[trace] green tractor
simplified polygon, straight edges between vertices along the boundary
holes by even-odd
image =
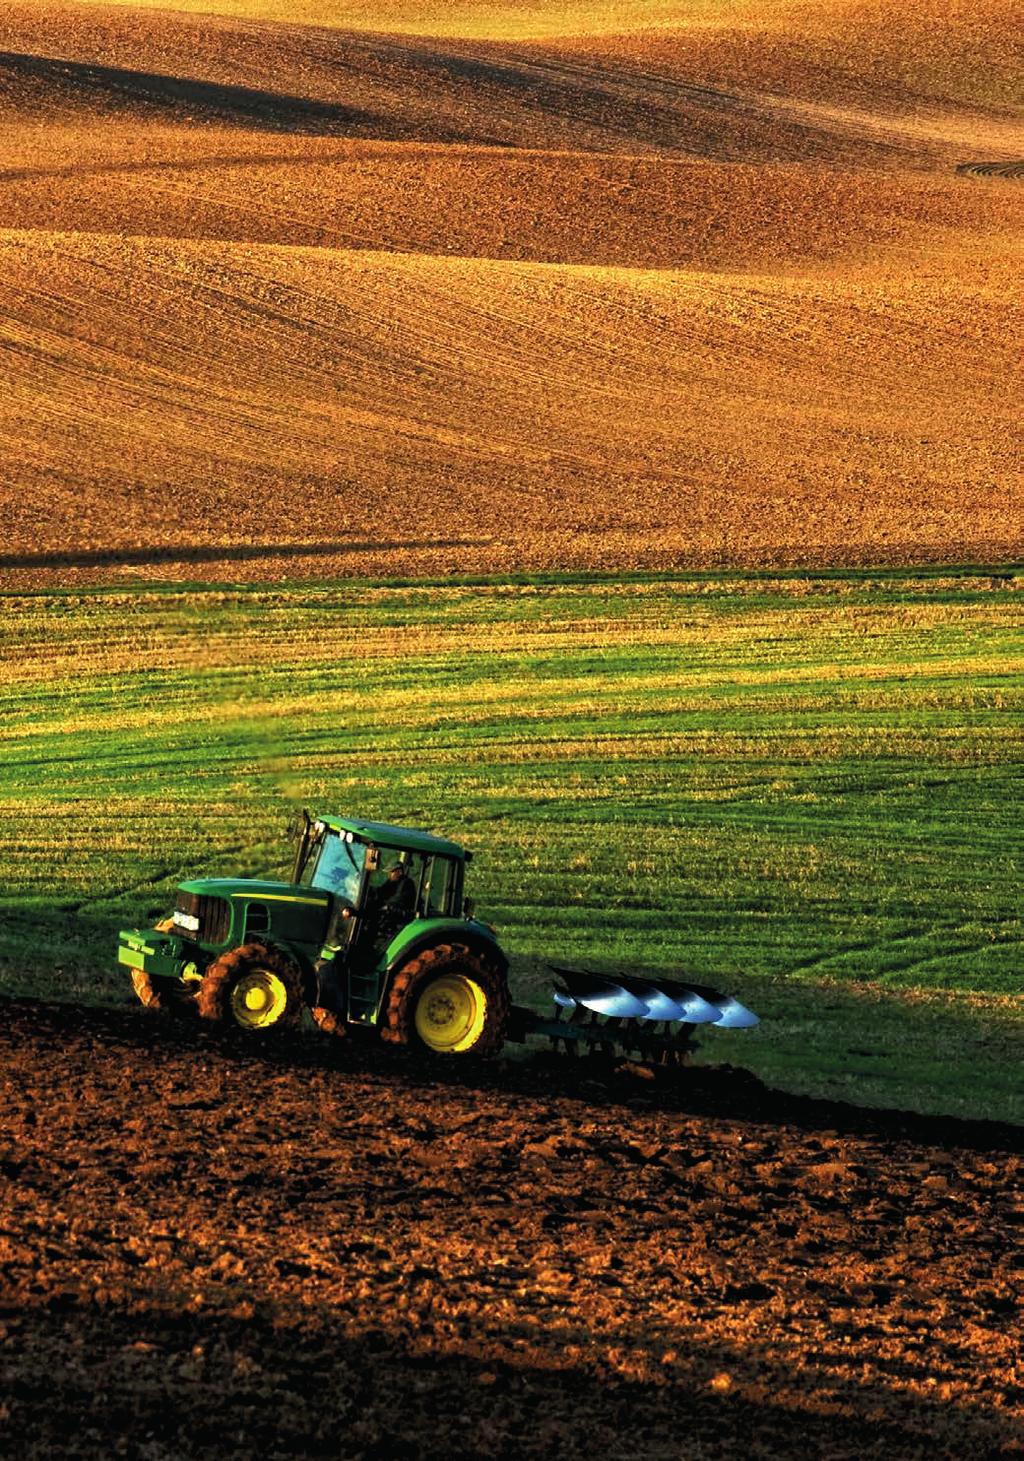
[[[627,1050],[661,1063],[678,1063],[693,1046],[692,1029],[703,1022],[734,1028],[758,1023],[736,999],[697,985],[557,967],[554,1018],[511,1004],[507,961],[491,926],[475,918],[463,885],[471,854],[453,842],[427,833],[381,823],[303,813],[292,826],[297,846],[291,881],[220,878],[190,880],[180,885],[174,912],[150,930],[125,930],[120,933],[119,962],[130,970],[135,991],[144,1004],[258,1034],[298,1023],[307,1008],[318,1027],[335,1035],[362,1027],[393,1044],[416,1046],[439,1055],[492,1055],[507,1041],[546,1035],[567,1052]]]

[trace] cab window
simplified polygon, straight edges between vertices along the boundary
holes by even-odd
[[[435,856],[430,859],[424,886],[423,903],[425,917],[439,917],[452,914],[455,889],[455,865],[451,858]]]
[[[331,829],[324,837],[314,858],[310,859],[303,872],[302,882],[312,887],[331,892],[355,906],[358,900],[366,851],[365,845],[357,842],[348,842]]]

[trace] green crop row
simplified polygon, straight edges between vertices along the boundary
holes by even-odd
[[[117,929],[166,911],[178,879],[197,872],[272,874],[287,864],[282,827],[302,803],[440,830],[474,849],[473,892],[514,958],[517,997],[543,1004],[548,958],[694,976],[733,990],[768,1018],[756,1033],[708,1035],[704,1055],[739,1062],[784,1085],[882,1103],[1024,1118],[1013,1066],[1021,1056],[1020,796],[1024,742],[1020,577],[1003,574],[591,579],[128,590],[6,596],[0,621],[0,990],[68,998],[127,999],[131,993],[113,961]]]

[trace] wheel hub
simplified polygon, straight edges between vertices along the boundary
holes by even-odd
[[[282,980],[270,970],[256,969],[243,975],[232,988],[230,997],[231,1011],[236,1023],[247,1029],[264,1028],[277,1022],[285,1013],[288,1001],[287,989]]]
[[[414,1022],[417,1036],[430,1050],[446,1053],[455,1053],[469,1049],[477,1042],[485,1024],[487,1003],[484,991],[475,981],[462,974],[446,974],[430,982],[423,991],[417,1004]]]

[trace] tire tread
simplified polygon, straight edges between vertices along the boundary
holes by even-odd
[[[443,944],[419,953],[396,973],[389,989],[381,1030],[382,1038],[389,1043],[411,1045],[418,1044],[414,1026],[415,1007],[419,991],[426,982],[447,970],[468,975],[483,987],[487,1000],[487,1015],[484,1029],[472,1050],[458,1053],[476,1056],[494,1056],[502,1049],[511,1004],[504,970],[462,944]]]

